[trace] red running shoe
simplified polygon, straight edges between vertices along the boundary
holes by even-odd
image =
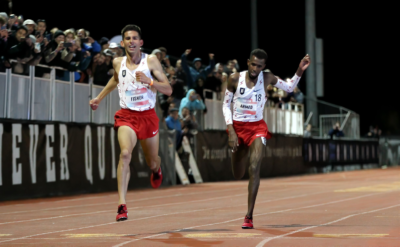
[[[247,215],[244,220],[244,223],[242,225],[242,229],[253,229],[253,221],[251,217],[250,219]]]
[[[127,209],[126,204],[120,204],[118,207],[118,213],[117,211],[116,221],[123,221],[128,219],[128,213]]]
[[[157,188],[161,185],[163,176],[161,170],[161,165],[157,173],[153,172],[151,175],[151,185],[153,188]]]

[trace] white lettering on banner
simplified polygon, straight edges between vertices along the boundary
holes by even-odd
[[[93,184],[92,167],[92,144],[91,129],[89,125],[87,125],[85,129],[85,136],[84,140],[85,152],[85,171],[87,180],[89,180],[91,184]]]
[[[29,126],[30,134],[30,138],[29,155],[30,165],[31,177],[31,181],[33,185],[34,183],[35,185],[37,176],[36,175],[36,161],[37,147],[39,132],[39,126],[30,124]]]
[[[115,130],[112,128],[110,128],[111,145],[112,163],[111,161],[112,167],[112,178],[116,178],[116,170],[115,153]]]
[[[68,158],[67,154],[68,142],[68,138],[67,127],[65,124],[61,124],[59,125],[60,137],[60,180],[69,180],[70,174],[69,176]]]
[[[21,143],[22,139],[22,132],[21,134],[22,129],[22,125],[20,124],[12,124],[12,144],[13,150],[12,155],[13,153],[12,166],[12,183],[13,185],[22,183],[22,168],[21,163],[17,161],[20,157],[20,150],[17,146],[18,143]]]
[[[104,180],[105,174],[105,127],[97,127],[97,131],[98,149],[98,164],[100,176],[101,181],[102,180]]]
[[[54,144],[54,125],[46,125],[45,131],[46,139],[46,176],[47,182],[55,182],[56,180],[56,175],[55,164],[54,159],[52,162],[53,154],[53,148],[50,144]]]
[[[3,128],[3,124],[0,124],[0,187],[2,184],[2,144]]]

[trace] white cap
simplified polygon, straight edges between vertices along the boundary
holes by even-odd
[[[119,44],[112,42],[114,43],[110,43],[109,48],[119,48],[118,45]]]
[[[161,53],[161,50],[157,49],[154,49],[151,54],[153,55],[157,53]]]
[[[24,25],[28,25],[32,24],[36,26],[36,24],[33,20],[29,19],[28,19],[24,21],[23,24]]]

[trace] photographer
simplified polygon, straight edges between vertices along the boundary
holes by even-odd
[[[339,122],[336,122],[336,123],[333,127],[329,132],[328,134],[330,137],[330,139],[333,139],[333,136],[338,137],[343,137],[344,135],[343,131],[340,129],[340,125]]]
[[[97,85],[106,86],[109,80],[113,75],[114,71],[112,63],[113,56],[116,55],[109,49],[107,49],[103,51],[104,52],[98,54],[94,57],[92,70],[94,79],[93,82]]]
[[[5,70],[5,66],[4,61],[5,63],[5,58],[7,43],[8,35],[8,31],[6,28],[7,19],[2,16],[0,16],[0,24],[1,28],[0,33],[0,72],[4,72]]]
[[[84,29],[80,29],[79,31],[78,29],[77,36],[80,38],[81,42],[81,47],[83,52],[89,51],[92,55],[93,56],[94,56],[98,53],[101,52],[101,48],[100,44],[87,34],[87,31]]]
[[[51,66],[55,66],[62,67],[68,69],[69,64],[72,59],[76,49],[77,48],[72,46],[64,47],[65,38],[65,34],[61,30],[57,30],[54,34],[53,40],[49,42],[44,53],[46,63]],[[60,70],[56,70],[56,78],[63,81],[64,75],[64,71]]]

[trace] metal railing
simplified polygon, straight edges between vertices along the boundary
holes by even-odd
[[[75,72],[69,72],[69,81],[56,80],[56,70],[66,71],[65,69],[57,67],[51,67],[44,65],[36,65],[50,70],[50,78],[35,77],[35,66],[29,66],[29,76],[11,73],[11,69],[7,69],[5,73],[0,73],[0,118],[6,118],[32,120],[73,122],[84,123],[113,124],[113,117],[115,112],[120,109],[119,102],[118,91],[114,90],[104,99],[96,111],[92,111],[89,105],[89,101],[92,97],[97,95],[104,87],[93,84],[93,80],[89,80],[89,83],[81,83],[75,82]]]
[[[277,133],[299,135],[303,135],[304,115],[304,107],[302,104],[294,103],[290,103],[282,104],[281,108],[271,106],[267,103],[264,109],[264,119],[266,122],[270,131],[273,133]],[[217,100],[218,94],[213,91],[212,99],[205,99],[205,104],[207,108],[207,113],[197,119],[202,122],[202,129],[207,130],[225,130],[226,128],[225,120],[224,119],[222,109],[223,102],[221,100]]]

